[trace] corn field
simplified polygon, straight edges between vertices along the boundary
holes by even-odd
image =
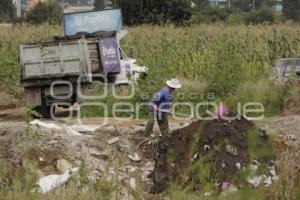
[[[216,24],[212,25],[200,25],[187,27],[163,26],[154,26],[146,25],[135,27],[127,27],[129,34],[121,43],[127,53],[134,46],[138,63],[149,67],[148,77],[140,83],[136,94],[144,92],[151,94],[164,85],[164,81],[173,77],[180,79],[185,86],[180,92],[184,94],[197,93],[196,97],[192,97],[182,94],[182,98],[176,97],[177,101],[195,102],[206,98],[206,93],[214,93],[217,101],[223,101],[233,108],[237,102],[256,101],[265,104],[268,113],[273,114],[281,111],[286,89],[276,85],[269,81],[275,61],[285,55],[296,56],[300,54],[300,32],[299,25],[291,24],[263,25],[252,26],[240,25]],[[43,41],[50,41],[54,35],[63,35],[63,30],[61,26],[55,26],[46,24],[38,26],[24,24],[0,27],[0,88],[20,98],[23,96],[19,82],[19,44]],[[139,94],[130,101],[138,102],[145,101],[151,98],[142,99]]]

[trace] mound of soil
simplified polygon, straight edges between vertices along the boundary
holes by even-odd
[[[229,181],[233,181],[239,172],[239,168],[242,168],[250,162],[250,158],[248,150],[248,133],[254,128],[254,124],[243,118],[241,120],[225,121],[221,119],[217,119],[209,121],[197,121],[186,127],[173,132],[166,138],[159,141],[157,145],[157,152],[155,159],[156,167],[153,175],[153,179],[155,184],[151,192],[158,193],[165,189],[169,181],[173,182],[175,181],[182,185],[186,185],[192,182],[198,187],[207,180],[200,180],[203,178],[213,180],[216,182]],[[208,171],[206,177],[201,177],[201,173],[205,175],[204,170]]]

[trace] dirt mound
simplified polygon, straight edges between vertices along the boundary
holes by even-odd
[[[153,177],[155,185],[152,189],[153,193],[161,192],[167,185],[168,181],[176,182],[182,186],[192,183],[195,188],[200,189],[202,184],[206,186],[208,182],[215,184],[224,181],[234,182],[236,178],[239,174],[241,169],[247,166],[250,162],[249,143],[249,134],[253,134],[260,135],[257,133],[252,133],[254,129],[254,124],[244,119],[238,120],[226,121],[219,119],[208,121],[197,121],[186,127],[175,131],[167,138],[159,141],[157,147],[157,154],[155,158],[156,165]],[[261,144],[255,144],[257,147]]]

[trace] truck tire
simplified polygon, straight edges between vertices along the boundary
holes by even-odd
[[[45,101],[43,98],[42,103],[42,105],[41,106],[37,106],[35,109],[41,116],[45,118],[49,118],[51,117],[50,110],[50,106],[47,106]],[[35,117],[38,118],[42,118],[40,117]]]

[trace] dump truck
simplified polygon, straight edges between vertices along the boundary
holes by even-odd
[[[65,35],[61,37],[54,37],[54,41],[29,44],[24,44],[20,45],[20,65],[21,83],[24,88],[26,101],[45,117],[50,117],[51,113],[55,113],[53,109],[60,105],[68,107],[82,101],[82,97],[91,87],[96,82],[100,82],[113,85],[136,83],[140,76],[146,74],[148,69],[146,67],[137,65],[135,59],[127,57],[120,45],[120,40],[129,33],[123,29],[121,9],[114,9],[112,10],[94,11],[64,14],[64,31]]]

